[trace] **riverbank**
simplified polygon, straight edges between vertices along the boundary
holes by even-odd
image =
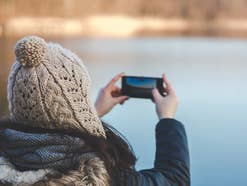
[[[66,18],[46,17],[14,17],[3,21],[0,27],[0,36],[21,36],[31,34],[36,34],[51,37],[67,36],[70,37],[82,36],[89,37],[112,37],[123,38],[137,36],[156,36],[179,35],[193,35],[214,36],[247,37],[247,20],[224,19],[216,20],[210,22],[181,19],[167,19],[155,17],[133,17],[121,15],[96,15],[92,16],[88,16],[83,18],[76,18],[70,19]]]

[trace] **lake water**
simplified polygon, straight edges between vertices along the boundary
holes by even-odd
[[[180,99],[180,103],[176,118],[184,124],[187,132],[191,158],[191,173],[193,186],[242,186],[247,185],[247,109],[247,40],[235,40],[200,38],[142,38],[134,39],[73,39],[55,40],[76,53],[83,59],[90,72],[93,86],[92,91],[94,100],[99,88],[107,83],[113,75],[122,71],[129,75],[160,76],[164,71],[173,84]],[[103,119],[118,129],[128,138],[134,149],[138,158],[137,169],[153,167],[155,149],[154,128],[158,121],[153,104],[150,100],[130,99],[122,106],[118,106],[107,115]],[[1,39],[0,48],[1,106],[0,115],[6,114],[7,107],[6,102],[6,77],[13,59],[13,40]]]

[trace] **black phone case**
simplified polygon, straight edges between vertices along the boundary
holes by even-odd
[[[127,78],[137,78],[141,80],[142,79],[148,78],[149,79],[155,79],[156,81],[156,87],[160,93],[160,94],[164,96],[165,88],[164,90],[163,83],[163,79],[161,78],[152,77],[134,76],[123,76],[122,79],[122,95],[124,95],[135,98],[140,98],[153,99],[152,93],[152,89],[148,88],[137,88],[129,86],[128,86],[126,82]]]

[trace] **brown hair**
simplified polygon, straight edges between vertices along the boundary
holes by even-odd
[[[105,130],[106,132],[107,139],[102,141],[101,141],[105,147],[104,149],[99,148],[101,154],[102,154],[106,164],[109,174],[114,176],[115,178],[119,178],[119,173],[122,171],[134,171],[135,169],[136,157],[132,148],[127,139],[118,131],[115,128],[108,124],[104,122],[102,122]]]

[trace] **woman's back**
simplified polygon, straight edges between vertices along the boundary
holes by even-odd
[[[17,60],[11,69],[8,86],[8,96],[10,112],[10,120],[2,120],[0,126],[0,184],[5,185],[96,185],[102,186],[111,185],[190,185],[189,164],[189,156],[186,135],[182,124],[173,118],[177,107],[177,99],[174,91],[167,79],[163,77],[166,87],[166,97],[162,97],[156,89],[152,92],[158,116],[160,120],[156,127],[156,156],[153,168],[139,171],[135,170],[136,157],[126,139],[113,128],[100,120],[102,116],[109,112],[116,104],[125,102],[129,97],[121,95],[121,89],[114,84],[124,75],[122,74],[116,75],[101,91],[93,107],[90,95],[90,78],[85,67],[76,55],[58,45],[47,43],[42,39],[37,37],[27,37],[17,43],[15,51]]]

